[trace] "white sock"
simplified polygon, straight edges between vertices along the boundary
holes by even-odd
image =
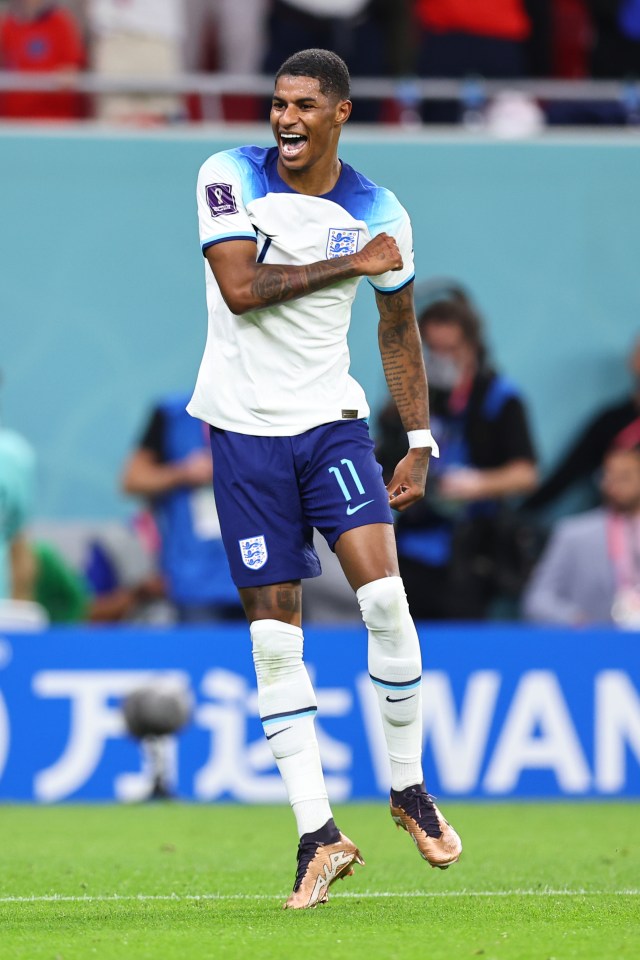
[[[369,672],[378,697],[391,767],[392,788],[399,791],[423,781],[421,760],[423,736],[421,690],[422,668],[420,648],[416,629],[410,614],[401,577],[389,577],[370,582],[359,589],[356,594],[364,622],[369,632],[368,659]]]
[[[311,682],[303,662],[303,634],[301,629],[276,620],[256,620],[250,626],[257,680],[259,709],[264,731],[284,782],[296,819],[299,835],[317,830],[325,824],[332,816],[326,790],[314,725],[317,703]]]

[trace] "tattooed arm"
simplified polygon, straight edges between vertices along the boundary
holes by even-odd
[[[420,336],[414,312],[413,283],[396,293],[387,294],[376,292],[376,300],[380,318],[378,332],[379,346],[386,380],[392,397],[397,407],[405,430],[427,429],[429,425],[429,412],[427,382],[422,353]],[[430,452],[430,448],[410,448],[397,466],[387,487],[393,509],[403,510],[424,496]]]
[[[260,264],[256,262],[256,246],[252,241],[236,240],[215,244],[206,250],[206,256],[228,308],[236,315],[252,310],[279,304],[307,295],[340,281],[361,276],[375,276],[390,270],[402,269],[402,260],[394,239],[383,233],[372,239],[358,253],[301,266]]]

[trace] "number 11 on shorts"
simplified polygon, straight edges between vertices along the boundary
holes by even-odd
[[[340,460],[340,464],[347,467],[352,479],[359,494],[364,494],[365,490],[363,486],[357,471],[353,463],[350,459],[344,458]],[[333,466],[328,469],[335,477],[346,501],[350,501],[352,496],[343,477],[341,468],[337,466]]]

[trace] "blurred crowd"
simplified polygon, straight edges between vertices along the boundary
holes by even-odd
[[[508,80],[516,77],[630,80],[616,101],[535,103],[541,117],[551,123],[638,123],[640,112],[634,79],[640,74],[640,0],[58,0],[0,0],[0,70],[29,73],[56,72],[59,87],[55,92],[6,90],[0,97],[0,116],[12,119],[70,119],[89,118],[145,124],[201,120],[258,120],[266,116],[265,98],[241,91],[226,95],[166,93],[161,84],[192,72],[244,75],[272,74],[289,54],[309,46],[329,47],[344,57],[354,77],[453,78],[469,81],[457,100],[421,101],[411,85],[399,84],[397,97],[382,102],[359,98],[353,119],[367,121],[455,122],[475,119],[486,106],[477,78]],[[79,71],[90,71],[110,82],[149,79],[150,90],[134,95],[125,89],[113,94],[80,95],[73,84]]]
[[[470,291],[457,280],[437,278],[416,284],[416,310],[429,383],[432,428],[440,446],[440,457],[431,461],[425,499],[397,516],[396,531],[401,573],[414,619],[450,621],[519,620],[566,625],[604,624],[640,629],[640,339],[632,346],[628,360],[629,388],[615,403],[587,411],[562,457],[542,477],[530,425],[527,398],[506,373],[495,368],[487,345],[485,323]],[[148,412],[118,480],[122,493],[136,499],[136,510],[129,524],[37,521],[36,455],[25,438],[0,424],[0,622],[27,616],[33,622],[140,622],[189,624],[243,619],[243,614],[224,553],[212,488],[213,468],[207,428],[186,413],[187,392],[159,397]],[[359,622],[358,606],[334,556],[321,537],[315,537],[324,575],[305,582],[305,617],[312,622]],[[387,480],[406,451],[406,433],[390,397],[372,424],[379,460]]]
[[[189,72],[271,75],[293,51],[314,45],[334,49],[346,58],[354,77],[620,78],[640,76],[640,0],[211,0],[0,0],[0,70],[57,73],[56,91],[0,90],[0,116],[15,120],[91,118],[144,125],[192,120],[248,120],[265,116],[264,98],[239,92],[232,95],[180,95],[162,88],[162,81]],[[631,387],[614,405],[589,411],[561,461],[541,478],[526,398],[514,382],[491,362],[481,315],[471,292],[455,279],[433,279],[416,286],[416,306],[429,380],[433,428],[442,456],[432,461],[425,499],[397,518],[397,536],[401,569],[412,613],[416,619],[475,620],[522,617],[543,623],[640,625],[640,342],[630,353]],[[35,453],[24,438],[0,424],[0,603],[19,602],[14,616],[44,617],[54,622],[196,622],[239,619],[242,613],[222,547],[211,485],[213,469],[206,430],[185,413],[186,393],[157,398],[121,471],[120,486],[140,507],[129,524],[35,523]],[[357,101],[354,119],[411,122],[474,120],[483,107],[475,86],[474,100],[410,102],[406,94],[397,102]],[[305,587],[305,612],[310,620],[360,620],[357,605],[329,549],[317,543],[325,573]],[[640,122],[640,103],[544,104],[549,122],[631,122]],[[405,451],[406,439],[397,411],[389,399],[373,425],[378,457],[388,477]],[[149,78],[149,90],[80,95],[74,82],[80,71],[92,71],[108,79]],[[558,520],[566,494],[582,489],[582,509]]]
[[[453,620],[520,619],[558,625],[607,624],[636,629],[640,628],[640,340],[633,345],[628,362],[629,388],[617,402],[585,413],[586,420],[557,464],[541,477],[529,419],[528,404],[519,387],[493,365],[485,338],[483,320],[471,295],[459,282],[445,279],[416,285],[416,309],[428,376],[432,428],[440,446],[440,458],[431,461],[424,500],[398,516],[396,528],[400,568],[414,619]],[[378,416],[376,453],[388,478],[407,443],[398,413],[391,399]]]

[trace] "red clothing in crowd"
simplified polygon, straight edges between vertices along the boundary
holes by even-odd
[[[3,70],[32,73],[82,68],[85,61],[82,39],[77,24],[69,12],[52,4],[33,19],[23,19],[9,12],[0,22],[0,63]],[[10,91],[0,96],[0,115],[14,119],[67,119],[79,116],[81,104],[78,94],[71,91],[62,91],[53,93],[34,91]]]
[[[474,34],[513,41],[525,40],[530,34],[530,24],[522,0],[491,0],[487,2],[480,0],[416,0],[416,12],[419,22],[424,29],[436,33],[456,32]]]
[[[593,29],[585,0],[556,0],[552,6],[552,74],[557,77],[570,79],[583,78],[589,76],[589,58],[593,43]]]

